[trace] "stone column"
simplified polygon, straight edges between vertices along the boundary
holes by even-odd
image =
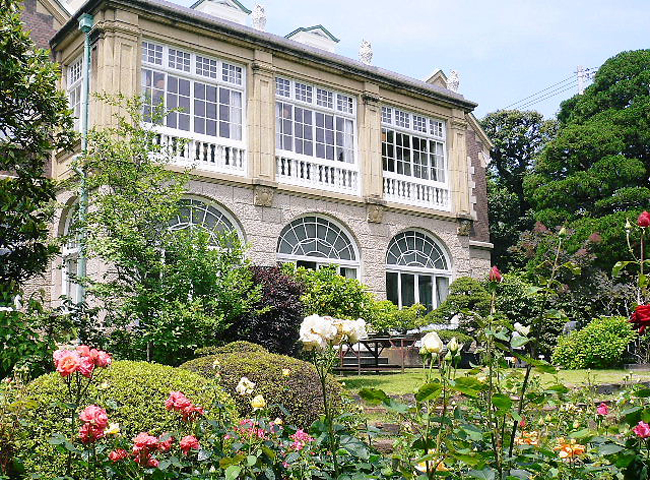
[[[263,184],[275,183],[275,69],[272,64],[272,54],[257,49],[254,54],[254,61],[252,65],[252,78],[248,83],[249,92],[248,117],[249,153],[249,174],[255,183]]]
[[[129,98],[139,95],[141,91],[140,83],[141,33],[138,23],[138,14],[121,10],[106,9],[98,12],[95,18],[95,26],[92,33],[94,42],[92,47],[91,88],[91,93],[122,94]],[[115,124],[114,117],[115,109],[96,99],[91,99],[90,114],[90,120],[91,126]]]
[[[470,204],[469,177],[467,158],[466,133],[467,125],[462,111],[454,110],[453,117],[449,122],[448,135],[448,149],[452,212],[457,216],[463,218],[471,218]]]
[[[362,194],[367,199],[381,199],[383,190],[381,146],[381,116],[379,90],[379,85],[366,82],[359,111],[359,161],[362,183]]]

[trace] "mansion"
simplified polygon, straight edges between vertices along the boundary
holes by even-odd
[[[447,294],[451,280],[462,275],[485,277],[491,265],[485,177],[491,144],[471,112],[477,105],[458,93],[458,79],[438,71],[425,81],[372,66],[372,47],[364,41],[358,60],[336,54],[337,37],[322,25],[300,27],[285,36],[265,32],[266,12],[259,5],[252,11],[236,0],[200,0],[189,8],[162,0],[91,0],[63,5],[57,0],[26,0],[23,18],[38,45],[51,48],[54,59],[62,66],[62,84],[77,120],[83,115],[84,77],[89,74],[90,93],[120,93],[128,96],[145,95],[145,113],[160,103],[173,110],[156,128],[162,145],[173,149],[172,168],[192,169],[193,176],[181,211],[172,228],[204,226],[235,230],[249,246],[248,255],[255,264],[268,265],[291,261],[311,269],[335,263],[341,275],[359,279],[378,295],[404,307],[419,301],[429,309],[437,307]],[[42,284],[54,303],[63,294],[74,296],[74,287],[66,273],[75,269],[76,246],[68,244]],[[55,235],[65,235],[77,201],[70,192],[60,192],[61,210],[52,229]],[[88,113],[91,127],[110,124],[113,110],[92,98]],[[67,176],[71,158],[69,154],[54,157],[49,171],[55,179]],[[86,37],[91,42],[89,62],[82,56]],[[81,16],[90,22],[87,33],[78,28]]]

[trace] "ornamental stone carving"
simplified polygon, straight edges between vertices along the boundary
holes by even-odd
[[[458,236],[469,236],[471,232],[472,225],[472,221],[468,219],[458,219],[458,223],[457,232]]]
[[[447,81],[447,83],[448,89],[454,92],[458,93],[459,89],[460,81],[460,77],[458,71],[454,70],[451,70],[450,75]]]
[[[361,62],[367,65],[371,65],[373,57],[373,52],[371,43],[363,39],[359,51],[359,57]]]
[[[259,4],[256,4],[252,13],[252,25],[254,29],[261,31],[265,31],[267,21],[267,17],[265,11],[265,7]]]
[[[370,223],[382,223],[383,219],[384,211],[385,206],[381,203],[376,201],[368,201],[366,211],[367,209],[367,221]]]
[[[254,189],[254,205],[259,206],[267,207],[271,207],[273,203],[275,188],[267,186],[256,185]]]

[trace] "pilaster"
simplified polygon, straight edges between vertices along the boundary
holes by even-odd
[[[254,60],[251,67],[252,75],[248,85],[249,89],[248,122],[249,148],[249,174],[254,181],[269,182],[275,182],[275,69],[272,64],[273,59],[270,53],[255,49]]]
[[[372,199],[381,199],[383,194],[383,184],[381,142],[381,117],[379,88],[377,84],[366,82],[359,110],[359,138],[360,168],[363,196]]]
[[[450,184],[452,197],[452,212],[458,216],[470,218],[470,206],[469,175],[467,161],[466,131],[467,127],[463,112],[459,110],[454,110],[452,118],[449,123],[448,135],[449,163]]]

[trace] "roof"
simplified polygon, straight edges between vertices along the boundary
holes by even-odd
[[[53,50],[72,32],[77,31],[78,17],[84,13],[94,13],[103,3],[115,9],[121,7],[139,10],[151,15],[156,15],[176,24],[185,22],[219,34],[225,38],[230,38],[249,43],[255,47],[297,57],[325,67],[339,69],[343,74],[357,76],[366,81],[375,82],[418,95],[449,104],[468,112],[477,107],[476,103],[466,99],[460,94],[430,83],[371,65],[366,65],[360,61],[303,44],[294,40],[233,22],[164,0],[87,0],[64,26],[55,34],[50,43]]]
[[[248,14],[252,13],[252,10],[249,9],[242,4],[242,3],[237,0],[227,0],[233,3],[238,8],[245,13]],[[213,1],[211,0],[198,0],[192,5],[188,8],[194,9],[206,1]]]
[[[325,34],[328,38],[337,43],[341,40],[336,37],[327,29],[323,25],[319,24],[314,26],[306,27],[299,27],[285,36],[288,39],[301,32],[311,32],[317,30],[319,30]]]

